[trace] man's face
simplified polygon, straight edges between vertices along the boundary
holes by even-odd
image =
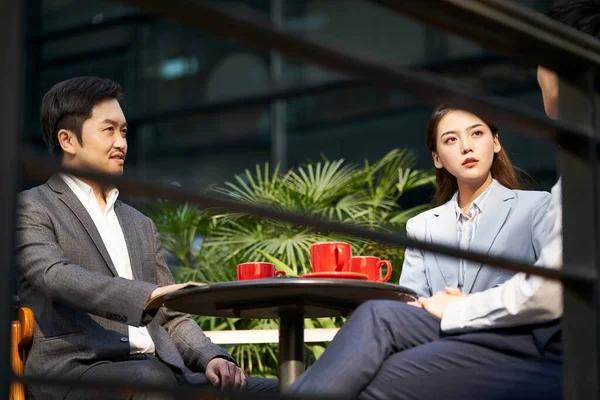
[[[124,163],[127,152],[127,143],[126,139],[127,129],[127,123],[119,102],[115,99],[108,99],[99,103],[93,108],[91,117],[83,122],[81,145],[76,139],[73,143],[72,165],[90,171],[114,175],[122,175],[124,168]]]
[[[537,68],[537,77],[538,83],[541,89],[545,111],[548,117],[552,119],[558,119],[558,107],[559,85],[559,79],[557,74],[552,71],[540,66]]]

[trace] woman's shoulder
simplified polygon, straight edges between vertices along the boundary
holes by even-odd
[[[550,200],[551,196],[550,192],[545,191],[531,190],[512,190],[519,201],[520,200],[528,202],[537,203],[542,202]]]
[[[504,186],[498,182],[496,182],[496,188],[495,192],[504,194],[509,196],[513,196],[519,201],[529,201],[533,202],[540,201],[549,200],[550,196],[551,196],[550,192],[546,191],[532,190],[510,189]]]
[[[433,218],[437,217],[443,211],[444,207],[446,207],[448,203],[446,203],[439,206],[426,210],[411,218],[407,222],[407,226],[409,225],[413,226],[416,225],[420,225]]]
[[[515,202],[518,206],[518,208],[525,210],[538,210],[547,208],[550,202],[551,198],[551,194],[546,191],[532,190],[518,190],[514,189],[510,190],[514,196]]]

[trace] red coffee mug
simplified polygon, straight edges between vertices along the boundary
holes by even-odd
[[[349,261],[351,257],[352,251],[351,245],[349,243],[341,242],[322,242],[311,245],[311,256],[312,272],[334,272],[347,271]]]
[[[275,270],[274,264],[266,262],[248,262],[237,265],[237,280],[250,280],[259,279],[272,278],[276,276],[286,276],[285,271],[279,270]]]
[[[371,256],[357,256],[351,258],[349,264],[349,271],[352,272],[364,274],[368,276],[368,280],[373,281],[386,282],[390,278],[392,271],[392,266],[390,262],[386,260],[382,260],[377,257]],[[384,265],[388,268],[385,276],[381,279],[381,267]]]

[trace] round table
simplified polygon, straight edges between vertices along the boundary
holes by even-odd
[[[411,301],[416,299],[416,293],[409,289],[393,284],[359,280],[281,277],[266,279],[217,283],[181,289],[166,296],[162,305],[175,310],[192,314],[210,316],[261,319],[279,319],[279,377],[282,390],[290,385],[304,370],[304,318],[347,316],[362,303],[368,300],[379,299],[403,301]]]

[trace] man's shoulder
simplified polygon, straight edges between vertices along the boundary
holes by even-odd
[[[49,200],[49,196],[52,191],[45,182],[44,184],[27,189],[22,191],[18,194],[17,201],[22,204],[24,203],[29,204],[36,204],[41,205]]]
[[[134,207],[118,199],[114,207],[121,209],[119,211],[128,216],[126,217],[132,218],[137,220],[141,220],[145,221],[152,222],[150,218],[140,211]]]

